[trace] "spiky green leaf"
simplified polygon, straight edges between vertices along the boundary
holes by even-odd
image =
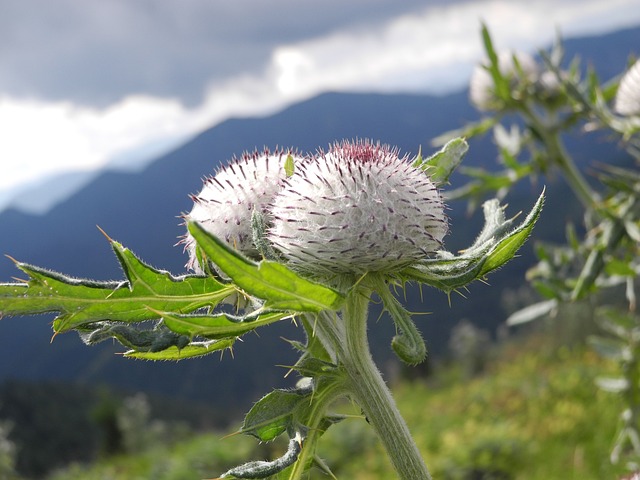
[[[439,258],[425,260],[419,264],[409,267],[402,272],[402,278],[409,280],[413,280],[433,286],[447,292],[463,287],[503,265],[513,257],[529,236],[541,212],[544,201],[544,191],[530,212],[521,224],[512,229],[513,219],[505,219],[504,210],[497,201],[489,201],[484,204],[485,225],[474,244],[457,256],[444,251]]]
[[[241,429],[241,433],[253,436],[264,442],[271,441],[289,429],[293,428],[293,414],[295,409],[300,403],[304,401],[308,403],[311,395],[311,391],[302,392],[295,390],[283,390],[279,389],[271,392],[255,403],[244,419],[243,425]]]
[[[132,350],[125,353],[125,357],[144,360],[161,361],[175,361],[208,355],[219,351],[223,351],[232,347],[235,342],[235,338],[230,339],[226,339],[201,342],[190,342],[187,346],[180,348],[173,346],[163,350],[155,352],[148,351],[143,352]]]
[[[323,310],[338,310],[344,302],[344,297],[336,291],[323,285],[305,279],[283,265],[272,261],[264,260],[259,263],[252,262],[206,231],[198,224],[190,221],[188,228],[200,248],[217,267],[233,280],[235,284],[249,294],[266,301],[266,306],[275,310],[287,310],[305,312],[319,312]]]
[[[179,314],[168,312],[157,312],[163,319],[165,325],[174,332],[191,337],[198,336],[205,337],[211,339],[219,339],[240,336],[259,327],[273,323],[291,315],[286,312],[270,312],[248,317],[237,317],[223,313],[211,315],[203,314]]]
[[[427,172],[434,183],[439,186],[447,184],[450,176],[460,164],[467,152],[469,147],[468,144],[464,138],[454,138],[446,143],[439,152],[424,160],[420,155],[414,162],[414,166],[422,169]]]
[[[54,322],[54,331],[63,332],[91,323],[104,320],[127,322],[138,322],[158,318],[152,310],[187,313],[203,307],[212,307],[236,291],[234,286],[224,284],[211,277],[188,275],[176,277],[168,272],[156,269],[139,260],[130,250],[111,239],[111,244],[127,278],[120,282],[100,282],[75,278],[17,261],[17,267],[29,276],[29,280],[23,283],[0,284],[0,314],[9,316],[59,312]]]

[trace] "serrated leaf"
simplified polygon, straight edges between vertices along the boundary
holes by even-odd
[[[482,276],[500,267],[513,258],[522,245],[526,242],[541,212],[544,201],[544,194],[542,194],[531,211],[525,219],[516,229],[512,231],[504,238],[498,242],[496,246],[492,248],[484,263],[481,272]]]
[[[292,427],[292,421],[293,413],[297,405],[302,401],[309,402],[309,396],[311,392],[304,394],[294,390],[283,390],[279,389],[271,392],[258,401],[254,405],[245,417],[240,433],[251,435],[265,442],[271,441]]]
[[[175,361],[208,355],[215,352],[224,350],[233,346],[235,339],[224,339],[202,342],[192,342],[183,348],[179,348],[175,346],[156,352],[141,352],[133,350],[127,352],[123,355],[128,358],[157,361]]]
[[[438,186],[447,184],[450,176],[460,164],[467,152],[469,147],[468,144],[464,138],[456,138],[449,141],[443,146],[441,150],[424,160],[419,156],[414,163],[413,166],[421,169],[428,173],[431,180]]]
[[[49,312],[60,312],[54,322],[54,331],[61,333],[91,323],[104,320],[127,322],[137,322],[158,318],[151,309],[187,313],[206,306],[213,307],[235,291],[234,286],[222,284],[214,278],[190,275],[176,277],[168,272],[156,269],[140,261],[132,252],[115,241],[110,242],[127,277],[127,281],[115,282],[101,282],[75,278],[23,263],[17,263],[17,267],[29,276],[29,280],[24,283],[0,284],[0,315],[30,315]]]
[[[412,280],[427,284],[448,292],[467,285],[473,281],[482,278],[488,273],[498,268],[511,259],[529,236],[540,214],[544,201],[544,191],[532,209],[523,222],[514,229],[510,229],[514,219],[505,219],[503,208],[495,201],[484,202],[485,226],[472,246],[457,256],[447,252],[442,252],[439,258],[425,260],[402,271],[402,277],[408,280]]]
[[[233,280],[235,284],[249,294],[266,301],[266,307],[276,310],[288,310],[304,312],[319,312],[323,310],[338,310],[344,302],[344,297],[335,290],[303,278],[285,266],[276,262],[264,260],[259,263],[250,261],[221,241],[207,232],[198,224],[190,221],[188,228],[201,250],[228,276]]]
[[[212,339],[219,339],[240,336],[259,327],[273,323],[291,315],[289,312],[272,312],[255,315],[248,317],[236,317],[222,313],[214,315],[198,314],[190,314],[184,315],[167,312],[157,312],[163,319],[165,325],[174,332],[191,337],[196,336],[200,336]]]

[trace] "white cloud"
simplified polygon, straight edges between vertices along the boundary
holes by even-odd
[[[564,2],[545,0],[534,2],[494,0],[425,9],[420,13],[397,17],[380,29],[372,31],[338,32],[328,36],[277,48],[273,54],[271,65],[280,92],[284,94],[308,94],[327,89],[392,91],[401,90],[439,91],[463,86],[467,79],[461,72],[469,72],[472,65],[481,58],[482,50],[479,32],[481,20],[488,23],[498,47],[531,50],[543,47],[554,39],[557,26],[567,35],[595,33],[640,23],[640,10],[635,2],[628,0]]]
[[[39,101],[21,101],[0,97],[0,152],[1,164],[0,185],[1,189],[61,170],[86,170],[103,166],[111,157],[147,142],[183,134],[185,129],[204,126],[191,121],[187,111],[177,102],[164,99],[140,97],[130,97],[108,108],[100,110],[76,106],[68,102],[47,103]]]
[[[231,115],[251,115],[268,113],[286,104],[325,90],[420,91],[441,91],[463,87],[474,63],[480,59],[482,53],[479,29],[481,18],[487,22],[499,47],[532,50],[548,43],[554,38],[556,26],[566,35],[597,33],[616,28],[640,24],[640,11],[632,0],[538,1],[488,0],[429,8],[411,15],[401,15],[376,28],[340,31],[316,38],[282,45],[274,50],[262,74],[244,74],[211,84],[201,106],[190,108],[175,99],[136,95],[130,96],[106,108],[88,108],[65,102],[50,103],[0,97],[0,192],[61,170],[89,170],[103,166],[113,158],[118,158],[120,167],[135,157],[153,154]]]

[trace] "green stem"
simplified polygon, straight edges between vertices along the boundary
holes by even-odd
[[[320,424],[325,418],[325,414],[329,406],[336,400],[346,394],[344,385],[340,382],[329,385],[331,386],[317,393],[314,399],[313,407],[309,412],[308,417],[309,421],[307,425],[308,429],[308,433],[301,452],[293,466],[288,479],[302,479],[305,471],[308,467],[315,455],[316,448],[319,438],[324,433],[320,429]]]
[[[551,128],[530,109],[529,106],[520,104],[519,106],[524,116],[533,127],[541,138],[543,143],[547,149],[551,162],[558,167],[576,196],[586,209],[596,210],[598,197],[597,193],[593,190],[575,164],[572,157],[568,153],[560,136],[555,128]]]
[[[431,477],[410,432],[393,399],[390,391],[383,379],[372,358],[367,340],[367,322],[370,291],[361,286],[353,289],[348,296],[341,320],[336,316],[328,313],[322,316],[316,327],[317,334],[323,343],[328,342],[334,346],[338,359],[348,376],[347,389],[375,430],[401,480],[429,480]]]

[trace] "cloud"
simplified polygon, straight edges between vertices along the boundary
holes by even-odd
[[[375,24],[394,16],[414,9],[423,2],[416,0],[399,2],[384,0],[324,0],[320,2],[301,2],[297,0],[271,0],[267,2],[256,0],[182,0],[178,2],[159,2],[155,0],[112,0],[100,2],[88,2],[73,0],[3,0],[0,20],[0,92],[7,95],[54,101],[67,101],[101,107],[116,103],[128,95],[135,94],[177,98],[191,106],[201,103],[208,84],[248,72],[259,73],[265,66],[271,51],[280,44],[294,42],[313,36],[321,36],[335,30]]]
[[[183,138],[185,134],[204,127],[180,102],[174,100],[140,96],[133,96],[104,109],[97,109],[77,106],[69,102],[16,101],[6,97],[0,99],[0,130],[2,137],[0,144],[0,157],[2,161],[0,180],[0,189],[63,170],[85,170],[102,166],[112,157],[145,144],[169,141],[177,136]]]
[[[420,91],[442,91],[464,86],[471,68],[483,55],[479,32],[481,19],[487,22],[499,48],[512,48],[533,51],[550,43],[556,35],[556,26],[569,35],[595,33],[640,23],[640,11],[632,0],[615,0],[605,3],[595,0],[562,2],[547,0],[535,2],[492,0],[431,8],[408,15],[401,15],[376,30],[355,32],[345,31],[277,48],[274,52],[270,64],[279,91],[284,94],[309,93],[327,89],[393,91],[403,90]]]

